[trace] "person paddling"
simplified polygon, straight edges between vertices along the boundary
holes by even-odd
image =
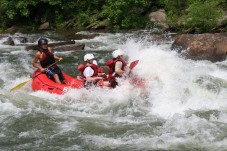
[[[94,63],[97,67],[98,68],[97,71],[98,76],[101,77],[106,78],[106,75],[102,67],[100,66],[98,66],[98,64],[96,60],[93,60],[93,65]]]
[[[61,69],[55,64],[47,69],[48,66],[52,64],[57,60],[58,61],[62,61],[63,59],[64,58],[60,58],[53,54],[52,50],[49,46],[48,48],[48,40],[44,38],[40,38],[38,41],[38,50],[35,55],[32,62],[32,65],[40,70],[40,71],[44,73],[45,72],[48,77],[49,78],[53,80],[57,83],[62,84],[60,83],[66,84],[66,82],[65,78],[62,73]],[[40,64],[39,66],[38,62],[39,60]]]
[[[104,78],[98,82],[97,85],[98,86],[102,87],[103,88],[110,88],[110,83],[109,82],[106,74],[101,66],[98,66],[98,64],[96,60],[93,60],[93,64],[95,64],[96,65],[98,69],[97,68],[98,75],[97,76]]]
[[[84,56],[84,61],[85,63],[78,66],[78,69],[80,73],[80,80],[81,78],[84,82],[85,89],[86,88],[90,88],[93,84],[95,87],[98,81],[103,79],[103,78],[98,76],[98,69],[97,64],[96,66],[93,62],[94,58],[95,58],[93,54],[89,53]]]
[[[115,88],[118,84],[116,80],[117,77],[122,77],[125,72],[125,68],[127,64],[126,63],[123,57],[123,53],[124,54],[122,50],[120,49],[118,49],[112,52],[112,57],[113,59],[112,60],[108,60],[106,63],[106,64],[109,68],[109,74],[108,76],[110,84],[112,88]]]

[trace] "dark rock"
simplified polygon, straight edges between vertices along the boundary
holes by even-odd
[[[27,43],[28,42],[28,38],[20,36],[13,36],[13,39],[16,40],[17,40],[21,43]]]
[[[171,49],[177,50],[180,53],[190,59],[197,60],[209,60],[213,62],[221,61],[225,60],[227,52],[227,44],[226,46],[227,40],[227,33],[217,33],[213,34],[184,34],[176,36],[175,39],[174,43],[172,45]]]
[[[166,13],[164,9],[161,9],[155,12],[151,12],[149,15],[150,21],[152,22],[158,27],[165,31],[167,31],[169,29],[169,25],[167,23],[167,17]]]
[[[67,45],[59,47],[56,47],[52,49],[55,51],[67,51],[80,50],[84,50],[85,46],[85,44],[77,44],[75,45]]]
[[[71,19],[65,22],[64,21],[63,27],[66,29],[73,29],[75,24],[75,20],[77,19],[73,18],[75,19]]]
[[[196,29],[192,27],[192,28],[187,29],[184,33],[185,34],[195,34],[196,30]]]
[[[75,41],[66,41],[62,42],[50,43],[47,45],[50,47],[54,47],[66,45],[75,44]],[[27,45],[25,49],[28,50],[29,50],[34,49],[32,50],[36,49],[37,50],[38,49],[38,45],[29,45],[28,47]]]
[[[85,46],[85,44],[75,44],[75,41],[66,41],[62,42],[50,43],[47,45],[50,47],[55,51],[67,51],[80,50],[84,50]],[[36,45],[29,45],[31,46],[26,46],[25,49],[28,50],[32,50],[30,49],[37,50],[38,48],[38,46]]]
[[[39,30],[50,30],[50,26],[49,22],[44,22],[46,23],[41,24],[39,28]]]
[[[91,28],[91,29],[96,30],[106,29],[106,26],[104,25],[96,25],[92,27]]]
[[[13,38],[12,37],[8,37],[6,40],[6,41],[3,42],[3,44],[8,45],[12,45],[13,46],[15,44]]]
[[[8,33],[13,33],[11,34],[19,32],[20,33],[26,32],[26,29],[24,27],[20,27],[15,25],[11,26],[10,28],[6,29],[7,34]]]
[[[82,39],[92,39],[96,37],[97,36],[99,36],[99,34],[90,34],[86,35],[82,34],[75,34]]]
[[[89,25],[85,28],[88,30],[89,30],[93,27],[97,25],[96,23],[93,23]]]
[[[107,19],[105,20],[104,20],[97,24],[98,23],[93,23],[87,26],[86,29],[88,30],[92,29],[90,30],[100,30],[107,29],[107,28],[109,24],[109,20]]]

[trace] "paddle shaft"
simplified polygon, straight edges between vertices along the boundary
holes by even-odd
[[[60,60],[56,61],[47,67],[46,70],[54,65],[58,62],[60,62],[58,61]],[[43,72],[39,72],[39,73],[33,76],[32,79],[36,77],[42,73]]]
[[[28,79],[25,81],[10,89],[10,91],[12,91],[20,89],[22,87],[28,82],[42,73],[43,72],[39,72],[39,73],[33,76],[32,78]],[[52,66],[58,62],[59,62],[59,60],[55,62],[47,67],[46,69],[50,68]]]

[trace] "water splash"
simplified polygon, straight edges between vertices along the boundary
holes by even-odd
[[[55,149],[57,145],[61,148],[85,150],[186,150],[190,149],[194,150],[224,150],[227,148],[226,143],[226,129],[227,105],[226,101],[227,95],[227,61],[222,62],[212,63],[208,61],[195,61],[183,58],[175,51],[170,50],[171,44],[170,42],[157,43],[153,41],[149,41],[149,34],[144,37],[134,36],[129,33],[128,35],[120,34],[101,34],[97,37],[87,42],[90,48],[84,51],[97,51],[97,55],[100,48],[110,49],[122,48],[128,56],[127,59],[129,63],[135,60],[139,60],[138,65],[133,69],[132,74],[145,80],[146,89],[141,89],[132,85],[126,80],[119,80],[120,86],[113,90],[93,89],[88,90],[84,89],[76,90],[71,90],[64,95],[56,95],[41,91],[33,92],[31,89],[31,82],[20,90],[12,93],[8,92],[8,88],[27,78],[33,69],[28,60],[32,60],[33,52],[22,53],[25,57],[15,57],[21,53],[17,50],[8,51],[1,47],[1,56],[0,67],[11,69],[1,73],[0,81],[2,81],[6,84],[1,85],[0,93],[1,121],[1,131],[0,135],[2,142],[6,140],[11,143],[23,145],[13,147],[28,150],[34,146],[43,147],[42,150]],[[106,54],[99,53],[98,57],[100,58],[99,64],[103,64],[107,59],[111,57],[111,51]],[[66,53],[68,54],[58,53],[64,57],[75,58],[77,53],[71,52]],[[62,64],[63,69],[74,61],[70,60],[67,64]],[[18,66],[21,66],[20,74],[14,76],[18,71]],[[76,42],[86,42],[84,39]],[[47,142],[45,138],[49,138]]]

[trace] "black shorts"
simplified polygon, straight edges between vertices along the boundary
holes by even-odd
[[[52,74],[50,73],[48,74],[47,72],[47,76],[51,79],[54,79],[54,76],[53,78],[54,74],[57,74],[59,76],[59,80],[61,81],[65,80],[65,79],[61,70],[59,67],[49,67],[51,68],[47,68],[52,72]]]

